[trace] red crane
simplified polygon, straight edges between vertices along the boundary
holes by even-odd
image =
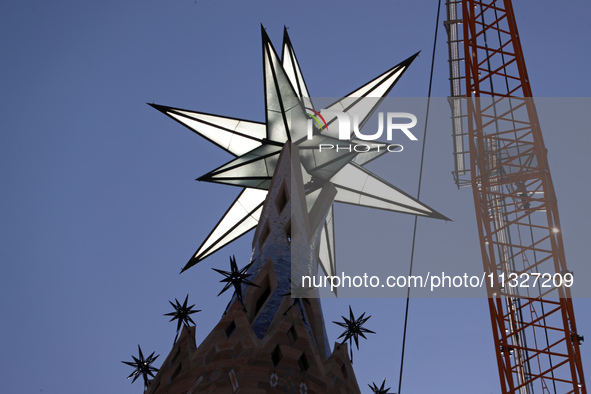
[[[579,348],[582,338],[577,331],[570,291],[565,284],[572,283],[573,275],[567,269],[556,200],[543,140],[522,50],[511,0],[448,0],[446,25],[448,37],[451,95],[449,99],[452,112],[455,165],[454,176],[457,186],[472,186],[484,269],[489,279],[488,300],[502,393],[587,393]]]

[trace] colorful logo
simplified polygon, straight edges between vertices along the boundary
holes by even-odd
[[[320,130],[324,129],[322,124],[324,124],[325,131],[328,131],[328,127],[326,122],[323,116],[318,112],[311,108],[307,107],[305,107],[305,109],[310,111],[314,113],[313,114],[307,113],[305,114],[315,120],[318,125]],[[322,123],[319,121],[322,120]]]

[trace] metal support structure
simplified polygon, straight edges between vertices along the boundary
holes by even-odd
[[[569,287],[552,285],[569,272],[566,265],[555,194],[548,166],[547,157],[529,81],[511,2],[507,0],[463,0],[447,2],[448,19],[446,23],[449,41],[452,122],[454,127],[455,177],[457,186],[472,185],[484,270],[493,282],[489,290],[489,306],[502,393],[586,393],[577,332]],[[516,275],[517,281],[508,281]]]
[[[458,188],[471,185],[469,166],[469,152],[467,144],[467,136],[464,125],[466,121],[465,94],[465,77],[463,65],[463,39],[461,27],[461,20],[458,15],[459,13],[458,6],[462,0],[451,0],[446,3],[447,19],[444,23],[448,37],[448,49],[450,76],[450,96],[448,99],[452,115],[452,129],[454,160],[454,169],[453,173],[454,179]]]

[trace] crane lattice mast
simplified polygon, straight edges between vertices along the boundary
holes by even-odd
[[[543,287],[545,278],[551,277],[556,285],[573,276],[567,269],[555,194],[548,166],[547,157],[525,64],[511,0],[450,0],[446,3],[451,92],[449,100],[452,112],[453,138],[455,161],[454,178],[458,187],[472,186],[484,269],[489,279],[488,299],[502,393],[587,393],[579,349],[582,338],[577,332],[570,289],[564,286]]]

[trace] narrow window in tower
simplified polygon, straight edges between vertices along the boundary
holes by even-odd
[[[301,357],[298,360],[298,365],[301,371],[306,373],[309,368],[309,363],[305,354],[306,353],[302,353]]]
[[[262,308],[267,300],[271,292],[271,288],[267,285],[265,289],[261,294],[257,300],[255,307],[255,311],[254,316],[256,316]]]
[[[261,231],[261,234],[259,238],[259,246],[261,249],[263,245],[270,233],[270,230],[268,222],[266,222]]]
[[[341,367],[341,371],[345,380],[348,380],[348,373],[347,368],[345,363],[343,363]]]
[[[255,288],[251,288],[254,290],[250,299],[253,300],[246,305],[247,311],[247,316],[250,323],[253,323],[257,317],[259,313],[263,308],[265,304],[270,297],[272,291],[271,284],[268,272],[258,274],[263,278],[259,281],[255,281],[259,287]]]
[[[180,354],[180,344],[176,343],[178,344],[174,354],[169,364],[169,368],[172,368],[177,359]]]
[[[287,331],[287,335],[291,343],[291,344],[295,343],[298,338],[295,328],[296,327],[292,325],[290,329]]]
[[[271,357],[274,366],[277,366],[281,360],[283,356],[279,345],[276,345],[276,346],[272,352]]]
[[[236,328],[236,325],[233,319],[230,324],[226,327],[225,332],[227,338],[230,338],[231,334],[232,335]]]
[[[287,204],[288,200],[289,202],[289,197],[287,189],[285,182],[284,182],[281,187],[275,200],[275,205],[278,212],[279,213],[281,213]]]
[[[177,367],[171,375],[169,379],[169,383],[172,383],[175,378],[177,377],[180,372],[182,368],[182,363],[179,363]]]

